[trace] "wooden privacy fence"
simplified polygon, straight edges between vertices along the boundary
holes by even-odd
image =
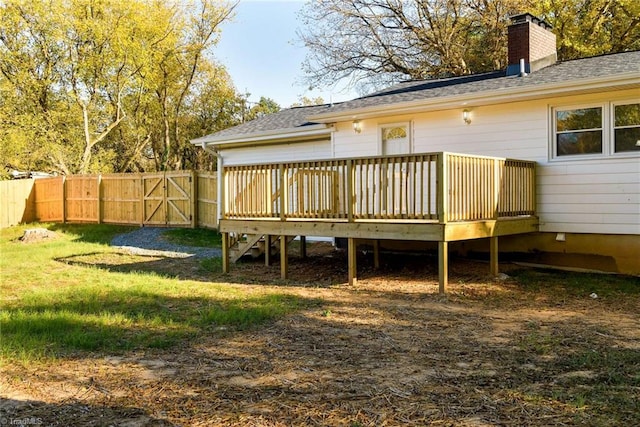
[[[35,216],[34,189],[34,179],[23,179],[25,180],[0,181],[0,228],[6,227],[24,222],[30,222],[34,220]]]
[[[4,181],[0,187],[2,204],[2,227],[31,221],[52,222],[100,223],[213,228],[217,228],[217,176],[210,172],[176,171],[140,174],[77,175],[34,180]]]
[[[446,222],[484,220],[511,217],[535,215],[535,162],[491,157],[446,153],[417,154],[258,165],[230,166],[224,168],[224,219],[258,219],[262,218],[335,220],[342,221],[384,221],[413,220]]]

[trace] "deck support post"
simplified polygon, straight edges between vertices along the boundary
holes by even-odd
[[[281,234],[280,239],[280,255],[281,279],[288,279],[288,243],[287,236]]]
[[[498,237],[493,235],[490,239],[490,274],[493,276],[497,276],[499,273],[498,247]]]
[[[304,259],[306,259],[307,255],[306,246],[306,236],[300,236],[300,257]]]
[[[356,250],[356,239],[352,238],[348,238],[348,282],[351,287],[357,284],[357,273]]]
[[[270,266],[271,262],[271,235],[266,234],[264,238],[265,244],[265,266]]]
[[[221,239],[222,253],[221,257],[222,271],[224,273],[229,273],[229,233],[224,231],[221,235]]]
[[[380,243],[378,239],[373,240],[373,247],[374,265],[374,269],[376,269],[376,270],[380,268],[380,257],[379,255]]]
[[[447,289],[448,281],[448,242],[444,241],[438,241],[438,256],[439,266],[438,270],[439,274],[439,294],[445,294]]]

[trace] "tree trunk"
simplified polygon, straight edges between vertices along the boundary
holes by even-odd
[[[81,174],[86,174],[88,169],[91,158],[91,151],[94,145],[91,140],[89,129],[88,113],[86,104],[81,103],[83,117],[84,139],[85,137],[84,151],[81,160],[80,167],[78,172]]]

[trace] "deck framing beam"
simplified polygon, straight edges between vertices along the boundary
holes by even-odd
[[[263,219],[250,220],[236,220],[222,219],[220,223],[220,232],[235,232],[243,234],[269,234],[273,235],[338,237],[362,239],[373,238],[382,239],[399,240],[437,241],[442,239],[444,235],[444,228],[441,224],[435,223],[397,222],[341,222],[293,220],[289,221],[283,221]]]
[[[374,263],[377,269],[379,265],[379,239],[425,241],[438,241],[438,251],[439,293],[446,293],[448,282],[448,242],[481,238],[490,238],[490,267],[492,275],[498,275],[498,236],[527,233],[538,231],[538,217],[521,217],[474,221],[441,223],[433,222],[372,222],[364,221],[346,222],[250,219],[236,220],[224,219],[220,221],[220,230],[222,234],[223,260],[223,272],[229,272],[228,232],[280,236],[280,263],[282,280],[288,277],[288,236],[317,236],[348,238],[348,279],[350,285],[355,285],[357,281],[356,245],[358,239],[374,239]],[[305,243],[304,238],[301,242],[301,256],[305,254],[304,248]]]
[[[538,231],[538,217],[524,217],[492,220],[441,223],[431,222],[371,222],[367,221],[341,222],[293,220],[285,221],[262,219],[250,219],[240,220],[224,219],[220,221],[220,231],[250,234],[262,234],[300,236],[317,236],[365,239],[409,240],[418,241],[457,241],[526,233]]]

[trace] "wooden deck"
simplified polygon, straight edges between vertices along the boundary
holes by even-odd
[[[498,236],[537,231],[538,223],[535,211],[535,162],[440,152],[405,155],[257,165],[227,166],[223,168],[223,209],[220,230],[223,234],[223,270],[229,270],[229,251],[240,245],[243,236],[254,236],[253,243],[263,236],[280,236],[281,269],[283,278],[287,276],[287,236],[316,236],[348,238],[349,283],[356,281],[355,258],[357,239],[438,241],[439,248],[440,292],[446,291],[448,242],[491,237],[491,271],[497,275]]]

